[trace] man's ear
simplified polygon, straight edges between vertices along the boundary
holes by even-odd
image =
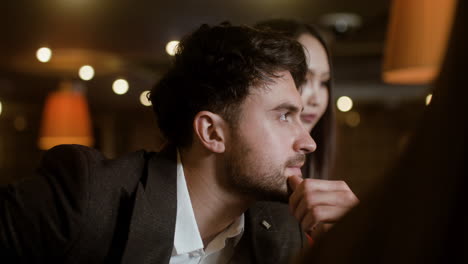
[[[213,152],[218,153],[223,153],[225,150],[225,144],[227,129],[227,124],[225,120],[220,116],[216,114],[209,111],[200,111],[194,118],[193,125],[194,131],[200,142],[204,147]]]

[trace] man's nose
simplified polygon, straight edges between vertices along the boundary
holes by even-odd
[[[302,126],[301,127],[301,132],[295,144],[295,151],[298,152],[305,154],[315,151],[317,147],[316,143],[307,130]]]

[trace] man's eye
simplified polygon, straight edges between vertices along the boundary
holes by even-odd
[[[287,121],[288,115],[288,113],[285,113],[280,115],[280,120],[283,121]]]

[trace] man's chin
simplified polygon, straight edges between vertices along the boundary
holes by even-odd
[[[288,203],[289,199],[289,196],[287,188],[285,182],[285,186],[283,188],[279,188],[275,190],[262,190],[257,192],[257,200],[262,201],[268,201],[277,202]]]
[[[275,202],[279,202],[283,203],[288,204],[289,200],[289,197],[287,193],[281,193],[282,194],[275,196],[273,199],[269,200]]]

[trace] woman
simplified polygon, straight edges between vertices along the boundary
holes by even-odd
[[[313,26],[305,24],[299,23],[293,20],[276,19],[263,22],[256,25],[256,28],[276,31],[298,40],[304,47],[307,59],[308,68],[307,81],[301,88],[301,96],[304,109],[301,118],[304,125],[316,142],[318,147],[316,151],[308,155],[307,160],[303,169],[303,173],[306,177],[320,179],[329,179],[331,174],[330,168],[332,167],[335,143],[334,116],[334,109],[331,102],[332,98],[332,70],[331,66],[330,53],[323,38]]]

